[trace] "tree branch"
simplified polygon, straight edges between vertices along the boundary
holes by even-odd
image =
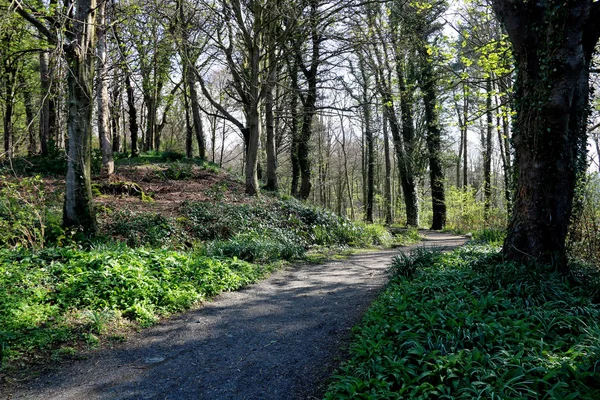
[[[46,27],[43,23],[28,12],[24,9],[20,1],[14,1],[14,10],[27,21],[35,27],[42,35],[46,37],[49,42],[55,45],[59,44],[57,36]]]

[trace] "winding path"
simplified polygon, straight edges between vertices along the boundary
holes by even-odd
[[[269,279],[239,291],[220,295],[201,307],[164,322],[133,337],[116,349],[93,352],[89,359],[62,364],[56,371],[44,374],[22,387],[0,388],[0,399],[194,399],[313,399],[322,397],[327,379],[344,357],[344,349],[350,339],[352,326],[356,324],[387,281],[385,271],[392,257],[400,251],[409,251],[413,247],[365,253],[320,265],[299,265],[274,274]],[[425,240],[417,246],[456,247],[467,241],[464,237],[427,231]]]

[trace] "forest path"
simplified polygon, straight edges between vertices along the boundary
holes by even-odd
[[[134,336],[116,348],[92,352],[89,358],[61,364],[55,371],[45,373],[20,387],[0,388],[0,399],[212,399],[313,399],[323,395],[327,379],[346,354],[343,349],[351,337],[351,328],[359,322],[367,308],[387,282],[386,270],[393,256],[417,247],[432,246],[448,249],[464,244],[467,238],[425,230],[425,240],[416,245],[396,249],[362,253],[340,260],[318,265],[297,265],[275,273],[268,279],[239,291],[221,294],[202,306],[161,323]]]

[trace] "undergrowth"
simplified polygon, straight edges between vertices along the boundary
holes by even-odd
[[[600,308],[591,301],[590,293],[545,268],[502,263],[497,248],[486,245],[472,245],[447,254],[423,251],[416,255],[397,260],[393,270],[395,277],[355,330],[350,359],[338,370],[325,399],[345,399],[350,398],[373,399],[596,399],[600,398]]]
[[[83,250],[77,247],[47,249],[36,251],[21,248],[15,251],[0,250],[0,347],[5,365],[16,366],[22,361],[46,356],[71,343],[90,339],[89,333],[100,334],[109,320],[127,319],[143,326],[152,323],[161,316],[186,309],[207,297],[225,291],[234,290],[258,280],[270,272],[273,267],[255,265],[234,258],[216,259],[189,252],[143,248],[133,249],[123,245],[99,245],[91,250]]]

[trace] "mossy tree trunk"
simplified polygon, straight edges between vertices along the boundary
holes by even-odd
[[[516,158],[515,167],[517,175],[516,199],[503,250],[504,257],[509,260],[553,264],[567,272],[565,244],[578,174],[585,169],[586,126],[589,95],[589,67],[592,54],[600,35],[600,3],[589,0],[570,0],[566,2],[553,0],[519,1],[493,0],[493,7],[500,18],[512,43],[516,66],[516,115],[513,137]]]

